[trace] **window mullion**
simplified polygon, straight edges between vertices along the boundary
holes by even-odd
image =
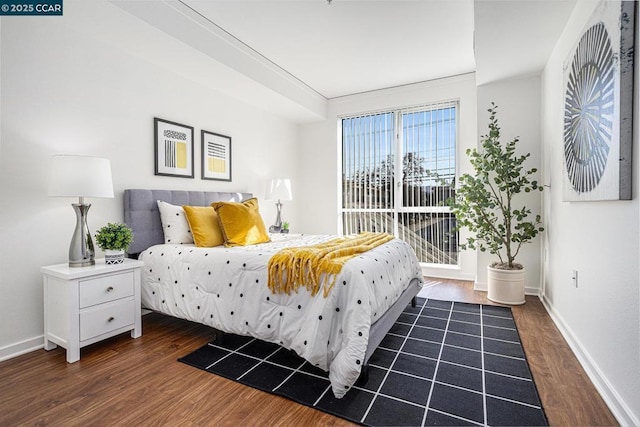
[[[404,186],[402,170],[402,163],[403,149],[402,145],[403,137],[402,116],[397,110],[394,114],[394,142],[395,146],[394,161],[394,201],[393,212],[394,210],[393,234],[398,237],[400,236],[399,229],[399,224],[400,208],[403,202],[403,186]]]

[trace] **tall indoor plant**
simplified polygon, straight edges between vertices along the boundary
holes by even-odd
[[[490,109],[489,128],[488,134],[481,137],[481,150],[467,149],[466,153],[474,170],[474,175],[466,174],[461,176],[454,197],[447,200],[452,212],[455,216],[458,230],[463,227],[468,228],[473,235],[460,245],[460,249],[477,249],[483,252],[487,251],[499,258],[488,267],[488,298],[497,302],[512,304],[524,304],[524,267],[515,261],[523,244],[530,242],[542,230],[540,214],[532,217],[531,209],[517,201],[517,195],[523,192],[542,191],[543,187],[531,177],[537,172],[537,168],[525,169],[524,163],[531,153],[516,155],[518,136],[503,146],[500,141],[500,129],[496,115],[497,107],[493,102]]]

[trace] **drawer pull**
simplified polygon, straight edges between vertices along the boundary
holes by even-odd
[[[110,286],[106,289],[107,292],[111,292],[115,289],[111,286]]]
[[[115,319],[112,315],[108,320],[108,322],[111,322],[115,320]]]

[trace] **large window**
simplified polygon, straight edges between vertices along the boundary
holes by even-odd
[[[342,118],[342,228],[344,233],[356,233],[364,231],[377,231],[391,233],[410,243],[422,263],[457,265],[457,235],[452,231],[455,225],[455,219],[443,202],[452,195],[456,171],[457,102],[449,102],[430,106],[367,114]]]

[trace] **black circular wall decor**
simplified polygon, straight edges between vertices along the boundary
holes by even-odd
[[[598,185],[605,171],[609,152],[612,141],[614,105],[615,75],[614,57],[609,35],[604,24],[601,22],[589,28],[581,37],[570,66],[566,89],[564,123],[564,156],[568,177],[575,191],[579,193],[589,192]]]

